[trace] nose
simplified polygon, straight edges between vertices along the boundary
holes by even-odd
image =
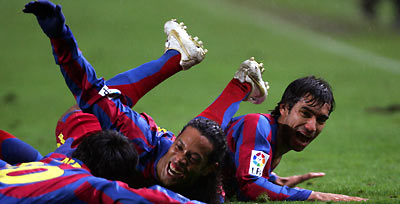
[[[317,118],[313,117],[309,119],[305,125],[305,129],[310,133],[312,133],[316,132],[317,127],[316,126],[317,124],[316,119]]]
[[[180,167],[185,167],[187,164],[188,163],[186,154],[187,153],[184,152],[180,153],[177,157],[177,162]]]

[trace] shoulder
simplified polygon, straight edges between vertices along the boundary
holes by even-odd
[[[269,139],[272,132],[274,122],[272,117],[268,117],[268,114],[252,113],[253,114],[249,114],[245,115],[243,123],[244,123],[244,131],[251,131],[257,141],[262,142],[260,141],[267,142],[268,142],[268,137]]]
[[[158,127],[156,123],[151,116],[144,112],[140,113],[140,116],[144,119],[145,119],[148,124],[150,128],[150,130],[155,131],[157,131]]]
[[[270,120],[272,119],[266,116],[269,116],[266,114],[255,113],[251,113],[244,116],[244,122],[247,123],[252,123],[264,125],[269,125],[272,123],[274,122]]]

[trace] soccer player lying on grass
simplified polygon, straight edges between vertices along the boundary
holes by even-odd
[[[84,138],[73,153],[72,157],[68,157],[56,151],[34,162],[16,164],[11,166],[4,161],[0,159],[0,203],[200,203],[197,201],[192,201],[180,195],[170,191],[160,186],[154,186],[147,188],[135,189],[131,188],[125,183],[121,182],[132,175],[138,160],[138,155],[132,146],[134,145],[123,135],[115,131],[109,130],[105,130],[93,134]],[[13,154],[12,149],[17,150],[22,148],[28,151],[27,154],[34,155],[36,150],[7,132],[0,130],[0,145],[3,147],[7,146],[7,149],[1,149],[3,154]],[[58,150],[71,148],[70,144],[64,144]]]
[[[234,189],[225,188],[225,192],[239,192],[237,197],[241,200],[255,200],[264,195],[270,200],[309,200],[332,201],[362,201],[367,200],[362,198],[336,194],[318,192],[304,189],[294,188],[298,183],[314,177],[323,176],[323,173],[310,173],[303,175],[284,178],[278,176],[272,172],[276,168],[284,154],[292,150],[300,152],[307,146],[320,134],[334,107],[334,98],[330,87],[328,83],[321,79],[311,76],[294,80],[286,89],[281,100],[271,114],[249,114],[233,118],[230,122],[228,127],[224,129],[226,134],[230,158],[227,165],[227,170],[222,171],[227,173],[226,178],[230,176],[236,178],[235,180],[231,179],[228,186]],[[216,104],[214,107],[210,107],[201,114],[208,118],[217,118],[221,117],[219,109],[220,105]],[[217,101],[213,103],[223,103],[223,101]]]

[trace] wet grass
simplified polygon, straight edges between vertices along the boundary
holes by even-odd
[[[145,1],[103,1],[55,1],[62,4],[67,23],[72,29],[85,56],[95,68],[99,76],[107,78],[158,57],[162,54],[165,37],[163,33],[163,23],[172,18],[183,20],[188,27],[189,32],[198,35],[204,42],[209,52],[204,62],[188,71],[180,73],[168,80],[148,94],[136,105],[135,110],[149,113],[159,125],[178,133],[185,123],[211,103],[231,78],[241,62],[252,56],[266,64],[265,78],[271,85],[269,99],[262,105],[243,104],[238,114],[253,112],[267,112],[275,106],[287,84],[296,78],[313,74],[327,79],[333,85],[337,106],[320,137],[302,153],[288,153],[276,170],[279,175],[286,176],[314,171],[322,171],[327,173],[326,177],[303,183],[300,187],[318,191],[346,194],[369,198],[369,203],[399,203],[399,171],[400,154],[398,147],[400,143],[400,115],[396,108],[400,104],[399,73],[395,67],[399,61],[399,37],[390,26],[390,10],[387,5],[383,9],[381,23],[371,26],[366,24],[357,9],[356,1],[291,1],[287,0],[273,1],[194,1],[189,3],[183,0],[160,1],[156,3]],[[0,0],[0,43],[2,47],[0,58],[0,128],[9,131],[46,154],[55,149],[54,129],[59,116],[73,103],[73,98],[66,87],[52,56],[49,41],[42,33],[34,17],[21,12],[24,1],[8,1]]]

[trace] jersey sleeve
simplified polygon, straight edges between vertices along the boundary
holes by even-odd
[[[40,153],[40,152],[35,149],[30,145],[17,138],[11,134],[3,130],[0,130],[0,159],[12,165],[15,164],[19,163],[37,161],[43,158],[43,157]]]
[[[11,165],[6,162],[0,159],[0,168],[3,168],[9,165]]]
[[[126,136],[136,144],[145,149],[152,144],[149,125],[143,117],[122,103],[119,98],[109,97],[114,91],[107,87],[103,78],[97,78],[95,71],[88,61],[84,57],[78,48],[77,43],[69,27],[67,33],[60,38],[51,38],[51,42],[56,63],[59,65],[63,76],[68,87],[74,96],[77,103],[81,109],[85,112],[94,114],[100,122],[102,129],[113,129],[119,131]],[[141,150],[137,149],[140,155]]]
[[[128,71],[121,73],[106,81],[106,85],[110,88],[120,90],[122,95],[121,100],[125,104],[132,108],[143,96],[159,84],[173,75],[182,70],[180,63],[181,54],[175,50],[167,50],[159,59],[148,62]]]
[[[111,204],[118,203],[122,204],[141,203],[145,204],[158,203],[200,203],[200,202],[186,198],[169,190],[159,186],[154,186],[147,188],[134,189],[129,187],[128,184],[118,181],[112,181],[102,178],[93,176],[84,165],[82,167],[80,161],[55,153],[53,153],[46,158],[39,161],[0,168],[0,175],[2,175],[0,182],[0,203],[98,203]]]
[[[250,200],[255,200],[261,195],[266,194],[270,200],[306,200],[312,192],[304,189],[291,188],[284,186],[277,185],[270,181],[271,169],[271,163],[273,154],[271,145],[269,141],[272,134],[271,126],[266,118],[261,116],[260,114],[249,114],[242,118],[243,126],[237,127],[240,134],[235,153],[236,176],[239,186],[241,195]]]
[[[223,91],[211,105],[207,107],[204,111],[200,113],[197,117],[202,117],[207,118],[213,120],[219,124],[224,130],[238,110],[240,104],[245,98],[251,90],[251,85],[247,83],[242,83],[236,79],[232,79],[228,84]]]
[[[181,195],[167,189],[158,185],[154,185],[156,186],[152,186],[146,189],[140,189],[136,192],[142,191],[145,193],[147,192],[145,191],[150,191],[155,194],[155,196],[149,195],[145,197],[149,198],[147,199],[154,203],[186,203],[201,204],[202,202],[194,200],[191,200]],[[159,199],[160,195],[159,197],[160,194],[163,199]]]
[[[76,197],[80,200],[84,202],[91,203],[103,203],[107,204],[116,203],[126,204],[133,203],[163,203],[167,204],[172,203],[176,204],[181,203],[189,203],[200,204],[201,202],[189,199],[179,194],[173,192],[158,185],[147,188],[134,189],[129,187],[126,183],[124,183],[117,181],[109,181],[101,178],[93,177],[82,184],[76,189],[74,191]]]
[[[271,172],[269,176],[269,181],[274,182],[275,184],[275,182],[278,178],[278,176],[273,172]]]

